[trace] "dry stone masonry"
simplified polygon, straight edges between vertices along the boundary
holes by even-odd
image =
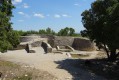
[[[57,36],[47,35],[43,35],[39,36],[38,34],[38,36],[34,35],[36,36],[32,36],[28,35],[30,36],[22,36],[20,40],[21,40],[22,44],[23,43],[27,42],[31,44],[32,48],[33,47],[43,46],[46,45],[44,50],[47,52],[51,52],[52,51],[51,48],[56,48],[56,46],[70,46],[74,48],[76,50],[91,51],[95,50],[95,47],[93,43],[91,43],[91,41],[87,39],[85,39],[78,37],[80,38],[71,37]],[[48,47],[49,44],[50,47]]]

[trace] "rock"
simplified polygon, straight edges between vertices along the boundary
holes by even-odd
[[[29,45],[30,44],[26,44],[26,48],[25,49],[27,52],[28,54],[30,52]]]
[[[42,42],[41,47],[43,47],[43,48],[46,54],[47,53],[51,53],[52,51],[52,47],[50,46],[51,45],[46,42]]]
[[[36,53],[35,50],[29,50],[29,53]]]
[[[70,57],[71,57],[71,54],[70,53],[66,53],[67,56]]]
[[[0,72],[0,79],[2,76],[2,72]]]

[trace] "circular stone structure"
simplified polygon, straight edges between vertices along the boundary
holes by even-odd
[[[35,39],[39,39],[41,37],[39,36],[21,36],[20,38],[20,42],[25,42],[34,41]]]

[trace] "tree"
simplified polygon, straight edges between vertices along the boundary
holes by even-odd
[[[16,35],[13,34],[15,34],[13,31],[11,25],[13,24],[9,21],[11,21],[12,13],[12,9],[15,7],[12,5],[12,1],[10,0],[0,0],[0,52],[3,52],[14,47],[14,45],[18,45],[19,43],[19,37],[16,37]],[[18,42],[13,45],[14,44],[10,42],[15,42],[16,41]],[[12,34],[14,35],[10,35],[9,35],[9,33]],[[16,40],[14,37],[18,38]],[[9,39],[12,38],[13,38],[15,39]]]
[[[21,36],[23,36],[27,33],[25,31],[19,30],[13,30],[16,32]]]
[[[48,27],[46,30],[47,35],[48,34],[51,34],[52,32],[51,28]]]
[[[58,36],[73,36],[75,34],[75,30],[73,28],[69,28],[67,27],[63,29],[62,29],[58,32]]]
[[[40,29],[39,32],[39,34],[46,34],[46,31],[42,29]]]
[[[50,28],[48,27],[46,30],[42,29],[39,30],[39,34],[48,34],[55,35],[55,31],[54,31]]]
[[[97,45],[100,44],[102,44],[107,54],[108,60],[111,61],[115,61],[117,57],[119,54],[119,52],[116,52],[116,51],[119,47],[119,0],[96,0],[93,4],[92,2],[91,9],[87,10],[85,10],[82,14],[82,22],[85,28],[85,30],[80,32],[84,35],[82,36],[86,36],[90,38],[92,40],[90,41],[95,41]]]
[[[19,33],[16,31],[15,31],[8,32],[8,33],[7,37],[8,35],[7,39],[11,45],[12,45],[15,49],[20,42],[20,38],[19,40],[20,36]]]
[[[73,36],[75,34],[75,30],[73,28],[69,28],[69,32],[70,30],[69,35],[69,36]]]

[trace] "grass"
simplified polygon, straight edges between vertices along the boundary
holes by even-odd
[[[2,77],[1,75],[0,79],[7,80],[56,80],[57,78],[47,72],[35,69],[25,65],[23,66],[18,65],[11,62],[7,61],[0,60],[0,72],[2,73]]]
[[[72,58],[76,58],[76,59],[84,57],[89,57],[89,55],[85,55],[77,54],[71,54]]]
[[[6,61],[0,60],[0,67],[11,67],[15,68],[16,67],[20,67],[16,64],[13,64],[13,63]]]

